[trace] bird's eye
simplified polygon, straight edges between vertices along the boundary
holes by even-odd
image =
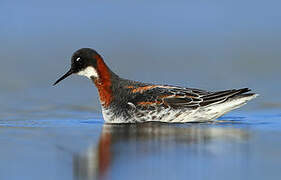
[[[79,62],[81,58],[79,56],[76,60],[76,62]]]

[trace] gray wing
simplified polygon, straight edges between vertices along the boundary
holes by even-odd
[[[180,91],[174,95],[165,97],[163,100],[166,104],[174,108],[180,108],[184,107],[189,108],[196,108],[204,106],[207,106],[211,104],[221,103],[224,102],[230,98],[250,91],[251,90],[247,88],[239,89],[235,89],[222,91],[214,92],[209,92],[196,89],[189,89],[187,88]],[[182,94],[186,92],[185,96]]]
[[[145,106],[168,106],[174,108],[191,108],[193,109],[204,106],[207,106],[211,104],[220,103],[225,101],[234,96],[245,93],[251,90],[247,88],[227,90],[223,91],[213,92],[197,89],[191,88],[184,88],[175,86],[163,85],[153,85],[149,84],[149,85],[141,85],[133,86],[135,85],[126,86],[130,94],[131,99],[128,101],[136,105]]]

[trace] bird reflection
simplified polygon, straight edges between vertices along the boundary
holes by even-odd
[[[229,126],[223,126],[195,124],[176,125],[160,123],[143,123],[145,124],[116,125],[104,124],[101,135],[98,143],[89,147],[85,152],[74,156],[73,163],[75,179],[110,179],[112,165],[118,166],[118,161],[124,160],[137,160],[146,156],[152,156],[161,154],[164,158],[167,152],[177,153],[177,149],[181,149],[185,152],[191,153],[186,148],[193,146],[199,148],[215,141],[233,141],[238,142],[247,140],[249,136],[248,132],[242,129]],[[217,153],[212,150],[213,151],[207,153]]]

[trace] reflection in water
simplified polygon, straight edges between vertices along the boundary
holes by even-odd
[[[249,134],[241,129],[229,127],[219,127],[211,125],[194,124],[184,125],[174,125],[158,123],[146,123],[144,124],[120,125],[114,125],[104,124],[102,132],[99,142],[96,146],[91,146],[82,154],[75,155],[73,161],[74,165],[74,176],[78,179],[105,179],[112,177],[111,172],[112,165],[118,167],[129,159],[137,163],[139,159],[149,156],[155,156],[162,154],[165,159],[165,154],[170,150],[176,155],[183,151],[178,151],[179,149],[184,150],[184,153],[197,153],[196,148],[200,150],[201,145],[205,146],[214,142],[222,141],[231,142],[243,142],[248,139]],[[190,147],[195,145],[195,150],[192,151],[185,149]],[[210,153],[216,153],[217,150],[212,149]]]

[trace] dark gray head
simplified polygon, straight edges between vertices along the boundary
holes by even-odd
[[[89,78],[93,77],[96,78],[98,77],[97,67],[97,63],[100,58],[101,60],[101,56],[94,50],[89,48],[83,48],[78,50],[72,55],[71,62],[71,67],[69,71],[55,82],[54,85],[55,85],[64,79],[72,74],[76,74],[88,77]]]

